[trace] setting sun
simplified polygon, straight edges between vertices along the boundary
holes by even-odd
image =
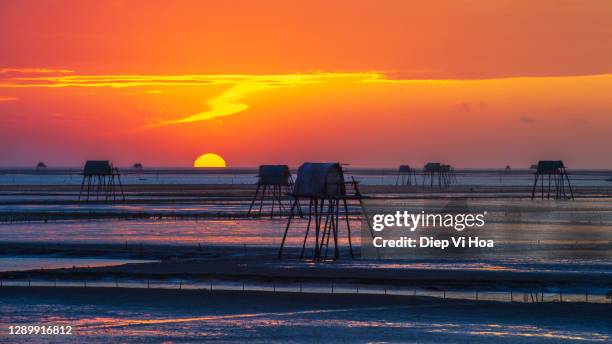
[[[220,156],[216,154],[212,153],[207,153],[200,156],[196,159],[194,163],[194,167],[205,168],[211,168],[209,167],[217,168],[221,168],[226,167],[226,163],[224,159]]]

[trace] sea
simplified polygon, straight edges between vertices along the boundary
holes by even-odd
[[[83,296],[66,297],[64,293],[49,295],[0,291],[0,320],[3,342],[17,339],[4,333],[11,324],[73,324],[91,341],[104,341],[109,334],[121,341],[188,341],[195,336],[219,341],[285,341],[298,335],[307,343],[309,336],[321,342],[334,333],[343,332],[339,339],[347,341],[360,340],[366,336],[384,341],[451,342],[487,342],[495,338],[505,342],[522,342],[525,338],[537,342],[610,341],[610,326],[601,325],[597,316],[583,325],[566,326],[574,319],[547,321],[545,311],[539,319],[521,319],[519,310],[504,310],[489,318],[496,305],[474,313],[471,303],[415,305],[363,304],[355,300],[289,307],[279,302],[271,306],[267,297],[244,299],[250,306],[241,308],[229,301],[226,307],[208,303],[192,308],[157,302],[154,295],[142,300],[130,293],[121,304]],[[347,177],[359,181],[367,198],[382,199],[388,205],[416,210],[430,204],[431,199],[451,202],[460,197],[466,209],[488,209],[490,218],[485,236],[495,241],[497,250],[477,256],[414,255],[400,259],[343,259],[319,263],[324,270],[344,267],[403,270],[500,271],[539,273],[565,273],[612,278],[612,171],[602,170],[571,171],[570,177],[576,200],[530,199],[530,192],[533,182],[533,171],[497,169],[455,170],[456,188],[431,190],[423,188],[421,175],[416,178],[417,187],[397,186],[399,174],[392,169],[369,169],[347,168]],[[91,214],[96,212],[184,214],[246,213],[251,198],[236,199],[223,194],[225,188],[251,187],[257,182],[256,169],[201,170],[187,169],[125,169],[121,176],[121,184],[127,188],[159,186],[189,191],[190,186],[212,185],[220,189],[211,200],[192,195],[187,202],[157,193],[146,194],[128,191],[130,202],[113,204],[75,202],[82,179],[78,168],[38,169],[0,168],[0,215],[11,213],[30,214],[55,212]],[[153,247],[157,245],[175,245],[181,247],[233,247],[238,254],[249,255],[249,248],[268,248],[273,256],[282,240],[287,218],[257,218],[212,216],[176,218],[162,215],[159,219],[71,218],[43,221],[38,218],[0,222],[0,245],[39,245],[43,247],[70,245],[114,245],[118,247]],[[113,265],[151,261],[120,257],[64,256],[19,252],[0,255],[0,272]],[[371,234],[359,213],[361,206],[352,202],[349,222],[354,232],[353,243],[356,247]],[[294,248],[301,247],[307,222],[298,218],[288,233],[287,246]],[[598,284],[591,289],[601,304],[609,302],[605,295],[611,291]],[[341,228],[339,243],[344,253],[348,249],[348,238]],[[33,337],[34,342],[54,342],[57,338]],[[360,293],[357,286],[347,288],[347,294]],[[79,337],[65,337],[61,340],[76,341]],[[572,290],[582,298],[585,292]],[[256,291],[266,288],[254,285]]]

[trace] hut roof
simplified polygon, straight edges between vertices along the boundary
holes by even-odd
[[[107,160],[87,160],[84,166],[83,173],[85,175],[108,175],[112,174],[112,164]]]
[[[143,167],[142,163],[137,163],[139,162],[133,164],[133,168],[140,169],[144,168]]]
[[[426,164],[425,163],[424,168],[425,172],[436,172],[440,171],[441,165],[440,163],[436,163],[430,162]]]
[[[289,186],[289,179],[291,174],[288,165],[261,165],[259,168],[258,178],[259,177],[258,183],[261,185],[270,185]]]
[[[429,173],[436,172],[450,172],[452,168],[452,166],[451,165],[438,163],[428,162],[430,163],[425,164],[424,168],[425,172],[431,172]]]
[[[37,170],[38,169],[46,168],[47,167],[45,163],[43,162],[38,162],[38,164],[36,166]]]
[[[559,160],[557,161],[539,161],[537,165],[537,173],[542,174],[553,174],[558,173],[561,169],[565,168],[563,161]]]
[[[399,166],[399,170],[400,174],[402,172],[411,172],[412,170],[410,166],[408,165],[401,165]]]
[[[338,163],[305,163],[300,166],[294,188],[294,194],[299,197],[313,197],[320,198],[339,197],[346,196],[346,190],[344,182],[344,177],[341,165]]]

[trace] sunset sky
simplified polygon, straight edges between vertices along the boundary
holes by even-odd
[[[190,166],[200,154],[211,152],[222,156],[229,166],[250,166],[266,163],[287,163],[294,166],[304,161],[338,161],[360,166],[394,166],[405,163],[419,166],[428,161],[444,161],[459,167],[526,167],[538,159],[562,159],[572,168],[612,168],[612,1],[600,1],[182,1],[0,1],[0,166],[32,166],[42,160],[50,166],[77,166],[87,159],[112,159],[117,165]]]

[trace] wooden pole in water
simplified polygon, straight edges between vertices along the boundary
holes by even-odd
[[[283,237],[280,248],[279,249],[278,255],[278,259],[280,259],[282,255],[282,251],[284,246],[287,235],[288,230],[292,219],[294,214],[294,210],[296,205],[297,200],[297,196],[293,203],[291,208],[288,220]]]
[[[258,182],[256,189],[256,191],[248,210],[247,216],[250,216],[251,212],[257,198],[259,192],[260,186],[260,185]]]
[[[310,199],[309,204],[308,222],[307,224],[306,231],[300,256],[300,259],[304,257],[305,248],[312,220],[312,209],[313,201],[314,200]]]

